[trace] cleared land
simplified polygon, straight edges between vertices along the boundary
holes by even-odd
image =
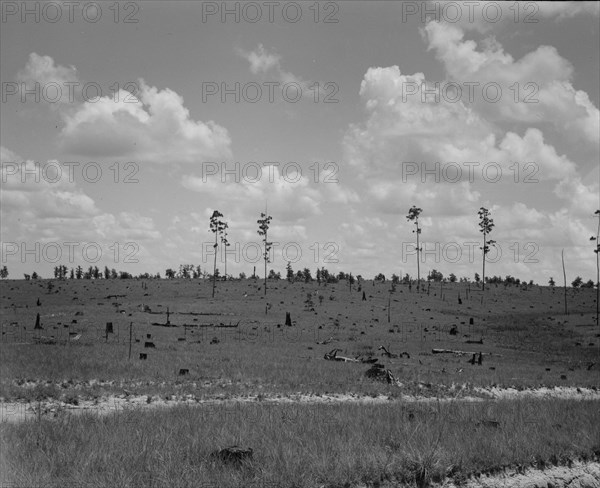
[[[218,282],[216,299],[211,299],[211,282],[186,280],[54,280],[50,291],[47,281],[1,281],[2,330],[0,386],[4,421],[16,417],[27,421],[1,424],[3,451],[0,468],[4,480],[24,486],[198,486],[199,481],[209,486],[422,486],[447,479],[459,484],[477,473],[498,474],[502,470],[594,460],[600,455],[600,359],[600,331],[595,324],[595,290],[568,290],[568,315],[564,314],[563,289],[492,286],[483,293],[472,284],[433,283],[422,293],[401,284],[390,294],[390,283],[363,282],[361,292],[344,282],[324,285],[271,281],[265,298],[261,280]],[[365,375],[371,364],[323,360],[324,355],[336,347],[340,356],[362,359],[375,358],[393,373],[398,382],[374,381]],[[213,460],[209,453],[234,444],[253,448],[253,459],[239,466]],[[482,364],[471,364],[472,352],[481,353]],[[70,407],[85,407],[83,414],[69,415]],[[434,348],[468,352],[433,354]],[[291,313],[292,326],[284,326],[286,311]],[[33,330],[39,312],[43,330]],[[397,357],[382,356],[381,344]],[[106,322],[113,323],[113,333],[106,334]],[[131,323],[131,360],[128,353]],[[184,403],[171,408],[155,407]]]

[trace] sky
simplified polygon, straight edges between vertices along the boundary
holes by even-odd
[[[472,279],[483,268],[478,209],[487,208],[495,226],[487,237],[496,243],[487,255],[486,274],[513,277],[542,284],[562,281],[562,250],[569,284],[577,276],[596,280],[596,257],[591,237],[597,234],[600,203],[599,4],[595,2],[398,2],[394,1],[284,2],[19,2],[3,1],[0,28],[0,72],[2,92],[0,139],[2,170],[0,193],[2,263],[15,280],[33,272],[51,278],[55,265],[94,267],[164,275],[166,269],[190,263],[212,272],[215,235],[209,230],[210,217],[217,209],[228,224],[227,274],[264,272],[257,221],[264,212],[272,217],[267,238],[273,244],[268,267],[285,275],[285,267],[351,272],[369,279],[378,273],[417,276],[416,232],[407,215],[412,205],[420,208],[421,276],[434,269]],[[226,261],[220,245],[216,264],[223,275]]]

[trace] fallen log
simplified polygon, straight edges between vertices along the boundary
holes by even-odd
[[[154,322],[150,324],[153,326],[170,327],[177,327],[177,325],[176,324],[166,323],[158,323]]]
[[[462,356],[463,355],[468,355],[479,354],[479,352],[471,351],[452,350],[448,349],[437,349],[435,348],[431,350],[433,354],[443,354],[445,353],[450,354],[454,354]],[[482,355],[495,356],[502,357],[503,355],[502,354],[490,353],[482,353]]]
[[[329,337],[331,338],[321,341],[316,341],[316,344],[319,345],[324,345],[328,344],[333,341],[333,336]]]
[[[325,360],[335,361],[348,362],[352,362],[357,363],[360,361],[359,360],[352,358],[345,357],[341,356],[337,356],[338,349],[334,349],[328,353],[325,354],[324,357]]]
[[[235,315],[235,313],[217,312],[173,312],[182,315],[203,316],[231,316]]]
[[[215,324],[214,327],[219,328],[234,328],[238,327],[241,321],[241,320],[235,324],[229,323],[231,324],[225,324],[221,323],[219,324]]]

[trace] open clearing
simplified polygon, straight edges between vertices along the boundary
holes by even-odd
[[[218,282],[216,299],[210,299],[211,283],[200,280],[55,280],[51,291],[45,281],[1,281],[2,335],[1,353],[2,441],[13,447],[1,454],[2,481],[27,486],[171,486],[175,478],[178,486],[243,486],[425,486],[432,484],[475,486],[526,486],[526,482],[598,486],[600,447],[600,332],[595,323],[595,290],[568,290],[568,312],[565,316],[562,290],[533,286],[528,288],[492,286],[484,293],[472,284],[432,283],[421,292],[402,284],[390,293],[390,282],[363,282],[360,291],[344,282],[324,285],[270,281],[266,298],[260,280]],[[230,445],[253,447],[253,460],[240,466],[214,462],[209,453]],[[375,359],[393,374],[394,382],[378,381],[364,375]],[[334,349],[352,362],[324,360],[324,355]],[[33,330],[39,312],[43,330]],[[292,326],[285,326],[286,311],[291,313]],[[113,333],[106,333],[106,323],[112,323]]]

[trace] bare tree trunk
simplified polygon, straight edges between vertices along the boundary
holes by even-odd
[[[264,281],[265,279],[264,286],[264,294],[266,297],[267,293],[267,251],[268,233],[269,232],[265,231],[265,246],[264,267],[265,276]]]
[[[564,248],[561,252],[562,265],[564,282],[564,290],[565,310],[565,315],[569,314],[568,313],[567,300],[567,289],[566,274],[564,260]]]
[[[217,242],[218,232],[215,232],[215,245],[214,250],[215,254],[214,258],[213,277],[213,279],[212,298],[214,298],[215,293],[216,281],[216,272],[217,252],[218,244]]]
[[[133,322],[130,322],[129,335],[129,344],[128,359],[131,360],[131,356],[132,340],[132,326]]]
[[[485,249],[486,251],[486,234],[484,233],[483,253],[483,261],[482,280],[482,291],[486,290],[485,289],[485,270],[486,254]]]
[[[421,290],[420,289],[420,254],[419,235],[419,228],[417,224],[417,264],[418,274],[417,287],[417,291]]]
[[[596,232],[596,327],[600,327],[600,321],[598,321],[598,317],[600,314],[600,247],[597,246],[600,244],[600,215],[598,215],[598,229]]]

